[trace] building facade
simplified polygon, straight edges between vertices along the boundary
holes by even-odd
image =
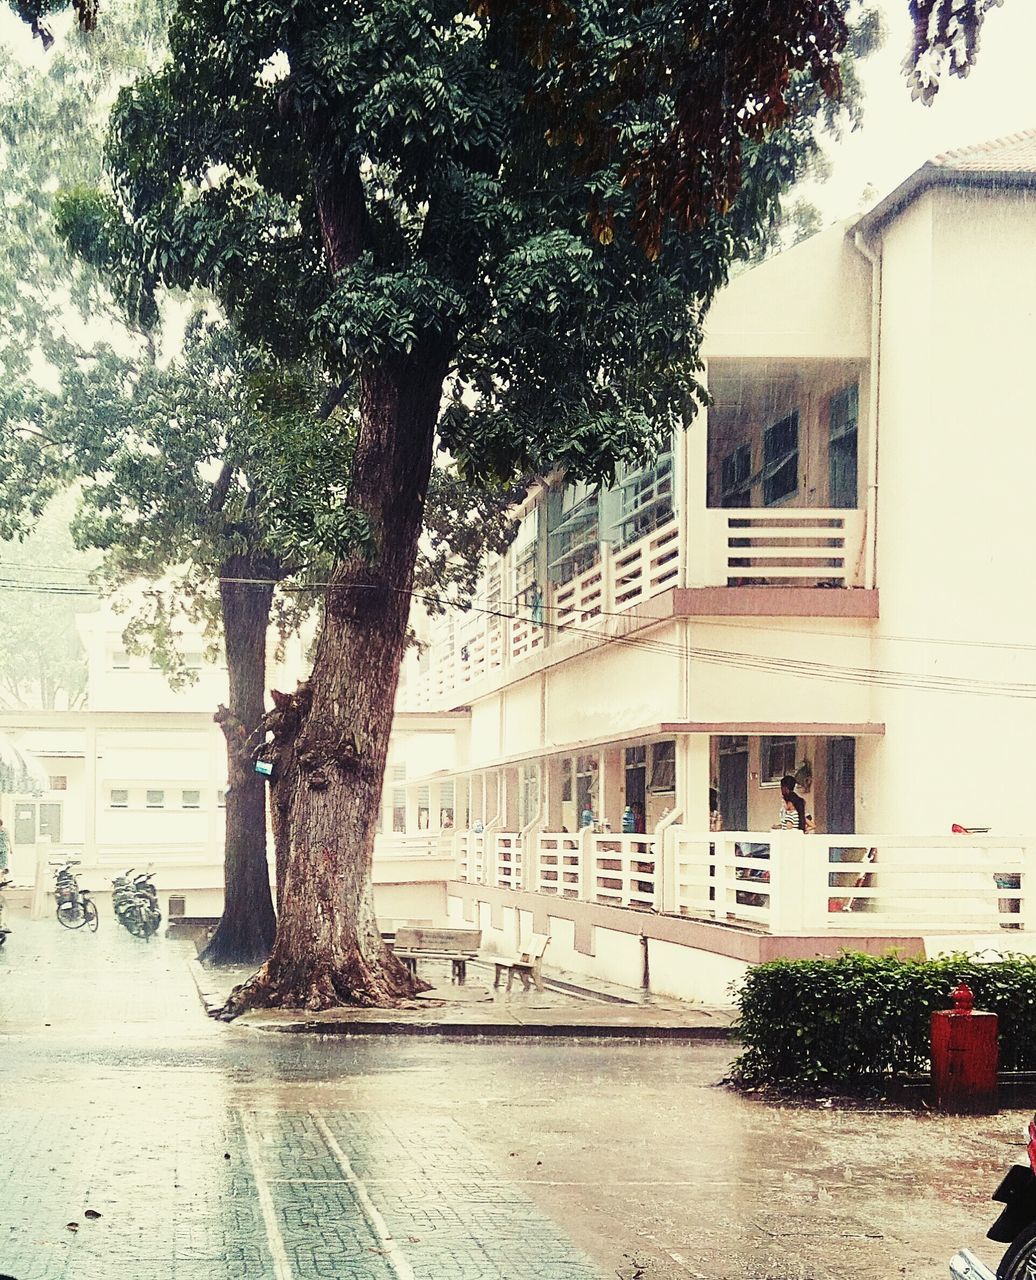
[[[651,983],[681,994],[714,994],[731,969],[774,950],[830,946],[844,935],[932,948],[963,934],[1024,946],[1029,924],[1023,879],[1036,822],[1029,778],[1036,674],[1030,570],[1035,537],[1028,494],[1036,447],[1026,420],[1028,352],[1036,335],[1036,133],[1027,133],[935,159],[855,223],[837,226],[735,278],[710,311],[705,352],[709,405],[652,468],[627,472],[610,493],[545,484],[528,498],[515,544],[488,568],[475,608],[434,621],[408,706],[468,712],[471,724],[454,776],[459,878],[450,886],[451,907],[505,945],[532,920],[551,931],[554,962],[628,979],[656,944]],[[818,834],[775,834],[782,775],[795,775]]]

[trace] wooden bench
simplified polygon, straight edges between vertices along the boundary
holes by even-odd
[[[393,951],[414,975],[417,971],[418,959],[447,959],[451,961],[452,980],[460,984],[466,983],[466,961],[476,959],[481,942],[481,929],[459,927],[451,928],[411,927],[401,926],[396,931]]]
[[[520,949],[518,956],[513,958],[495,960],[494,988],[499,987],[502,972],[506,969],[508,974],[506,991],[510,991],[515,972],[520,977],[525,991],[530,989],[530,976],[538,991],[542,992],[544,988],[541,970],[543,955],[550,940],[549,935],[533,933],[530,937],[526,945]]]

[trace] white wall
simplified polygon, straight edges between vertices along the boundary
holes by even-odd
[[[954,192],[940,188],[921,197],[891,224],[884,236],[878,521],[878,572],[882,608],[871,659],[876,668],[930,675],[1036,683],[1034,653],[998,646],[1034,643],[1032,579],[1035,544],[1032,493],[1036,448],[1031,405],[1031,372],[1036,326],[1036,203],[1024,193]],[[1032,831],[1036,822],[1036,790],[1032,783],[1034,705],[1031,700],[884,689],[876,692],[878,714],[887,724],[886,738],[868,753],[865,808],[870,829],[947,833],[953,821],[991,826],[998,835]],[[926,643],[909,643],[892,637],[926,637]]]

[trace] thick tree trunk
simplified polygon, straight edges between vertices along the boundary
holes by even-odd
[[[250,1007],[325,1008],[343,1004],[386,1005],[411,995],[420,987],[382,943],[375,915],[371,877],[373,848],[400,664],[405,646],[413,571],[431,465],[433,441],[445,368],[440,358],[413,358],[363,373],[360,421],[351,492],[351,501],[369,514],[378,547],[372,560],[355,557],[340,564],[332,575],[311,681],[299,690],[279,749],[294,745],[298,774],[290,811],[290,846],[276,940],[267,965],[228,1000],[223,1017],[232,1017]]]
[[[215,718],[220,723],[227,741],[228,775],[224,869],[224,911],[216,931],[200,957],[209,964],[260,964],[269,955],[276,929],[267,862],[265,780],[255,772],[253,754],[263,722],[267,635],[273,591],[272,584],[247,580],[269,576],[268,569],[242,556],[230,558],[221,568],[221,599],[229,683],[229,708],[220,708]]]

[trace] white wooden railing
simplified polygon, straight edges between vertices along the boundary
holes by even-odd
[[[1036,878],[1036,837],[972,836],[803,835],[797,832],[704,832],[677,825],[651,836],[593,832],[457,833],[458,879],[632,909],[651,910],[746,926],[776,934],[824,934],[989,933],[1000,930],[1036,929]]]
[[[651,910],[656,906],[656,872],[654,844],[650,837],[642,835],[609,835],[592,835],[591,842],[592,871],[588,894],[592,900],[609,905]]]
[[[799,833],[697,832],[673,827],[666,848],[668,884],[664,909],[686,915],[750,923],[774,933],[844,933],[991,932],[1001,929],[1036,928],[1036,895],[1026,893],[1026,885],[1036,885],[1036,837],[837,835],[803,835]]]
[[[673,519],[612,556],[612,604],[615,610],[625,610],[678,584],[680,566],[680,543],[678,522]]]
[[[864,512],[850,509],[777,507],[762,509],[710,509],[706,514],[708,532],[703,580],[713,585],[826,585],[845,587],[862,585],[864,553]]]
[[[521,887],[522,853],[522,843],[520,835],[515,833],[495,832],[492,837],[493,845],[493,871],[494,877],[491,882],[501,887],[516,889]]]
[[[584,625],[600,615],[607,606],[604,588],[604,565],[600,561],[566,583],[552,588],[553,624],[559,628]]]

